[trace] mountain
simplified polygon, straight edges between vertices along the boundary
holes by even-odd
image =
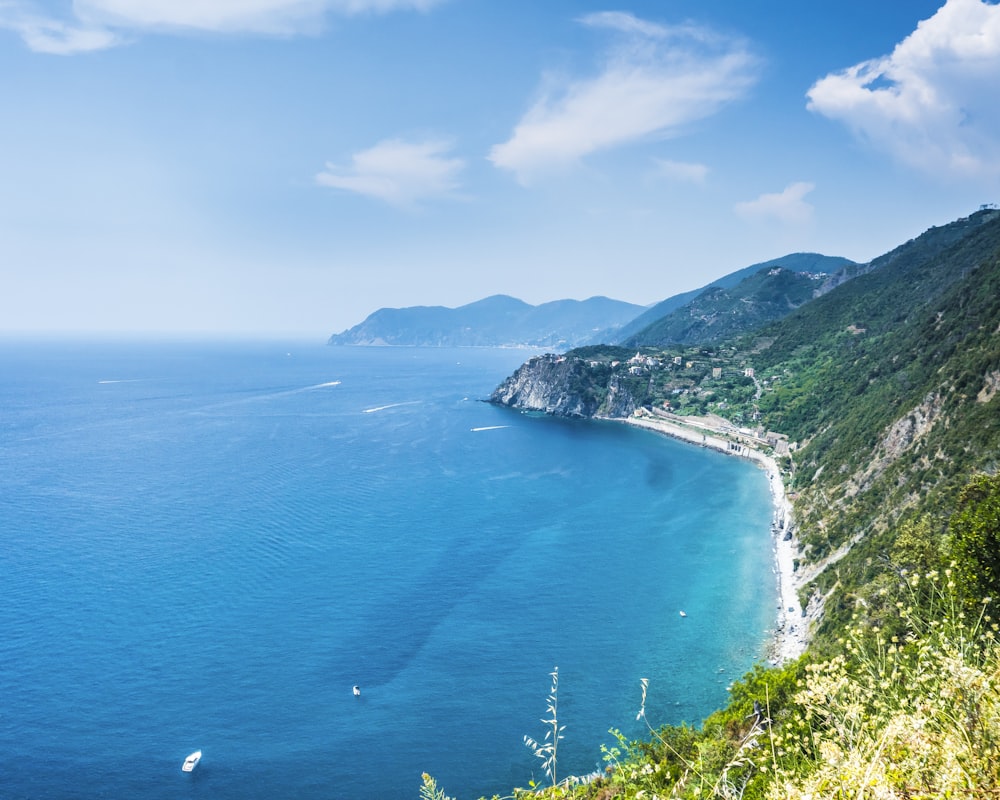
[[[645,310],[642,306],[602,297],[593,297],[586,300],[559,300],[535,306],[505,295],[496,295],[457,308],[419,306],[403,308],[383,308],[373,313],[361,323],[342,333],[331,336],[328,345],[522,346],[562,350],[589,342],[599,331],[616,330]]]
[[[593,297],[583,301],[561,300],[534,306],[507,295],[496,295],[460,307],[426,306],[380,309],[349,330],[330,336],[329,345],[465,346],[524,346],[561,351],[589,344],[616,342],[632,345],[679,341],[712,341],[752,328],[767,320],[779,318],[813,296],[854,275],[860,266],[844,258],[808,253],[796,253],[734,271],[703,288],[676,295],[648,308],[603,297]],[[758,277],[762,270],[770,279]]]
[[[782,257],[744,267],[726,275],[702,288],[672,296],[654,305],[623,327],[612,337],[607,337],[601,341],[634,344],[655,337],[655,333],[649,336],[639,334],[674,312],[687,306],[704,294],[720,289],[733,289],[762,271],[778,268],[792,272],[831,276],[821,286],[829,286],[842,280],[831,277],[837,275],[847,277],[858,265],[846,258],[829,256],[813,253],[794,253]]]
[[[785,316],[820,294],[829,277],[821,273],[796,272],[780,267],[770,267],[748,277],[732,288],[717,286],[707,289],[681,307],[669,313],[622,342],[626,346],[711,343],[729,338]]]
[[[589,347],[526,363],[497,389],[491,401],[518,408],[568,415],[625,417],[635,412],[667,415],[679,421],[721,419],[734,441],[774,453],[784,466],[788,493],[793,497],[804,598],[813,610],[824,609],[815,631],[817,649],[833,649],[850,617],[860,615],[879,626],[892,611],[879,593],[893,578],[888,566],[929,571],[949,561],[948,515],[976,473],[996,474],[1000,463],[1000,210],[986,208],[970,216],[930,230],[858,269],[858,275],[779,320],[713,345],[633,349]]]

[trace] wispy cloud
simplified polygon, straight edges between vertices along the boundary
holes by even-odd
[[[812,220],[814,207],[805,201],[804,197],[815,189],[815,184],[808,182],[796,182],[786,187],[782,192],[763,194],[755,200],[737,203],[734,209],[739,216],[749,219],[771,219],[790,224],[803,224]]]
[[[106,49],[120,43],[121,37],[116,33],[106,28],[75,20],[68,22],[44,16],[21,4],[0,2],[0,29],[11,30],[18,34],[29,48],[36,52],[58,55],[68,55]]]
[[[866,61],[818,80],[808,92],[808,108],[848,126],[856,136],[907,164],[938,175],[996,177],[1000,172],[1000,37],[1000,6],[979,0],[949,0],[934,16],[924,21],[887,56]]]
[[[571,165],[589,154],[655,137],[664,138],[678,135],[694,122],[714,114],[725,104],[744,96],[756,80],[759,62],[744,43],[692,25],[670,26],[649,22],[623,12],[606,12],[583,17],[580,22],[589,27],[613,32],[615,38],[596,76],[549,81],[551,86],[517,124],[509,140],[493,147],[488,158],[498,167],[513,171],[522,183],[554,167]]]
[[[668,180],[701,184],[705,182],[709,169],[706,165],[698,163],[690,163],[654,158],[653,160],[656,166],[656,174]]]
[[[426,11],[446,0],[74,0],[70,14],[62,17],[37,12],[27,0],[0,1],[0,27],[17,32],[29,48],[38,52],[68,55],[112,47],[128,39],[129,35],[145,31],[198,31],[231,34],[255,34],[288,36],[318,31],[328,14],[351,16],[366,14],[380,14],[403,10]]]
[[[454,195],[459,187],[458,175],[466,165],[462,159],[450,157],[451,144],[441,140],[414,142],[393,139],[382,141],[369,149],[353,154],[349,169],[328,163],[325,170],[316,175],[316,180],[320,185],[353,192],[375,198],[400,207],[410,207],[427,198]]]

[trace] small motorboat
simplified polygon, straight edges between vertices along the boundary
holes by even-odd
[[[191,773],[201,760],[202,755],[202,751],[198,750],[188,756],[184,761],[182,767],[182,771]]]
[[[354,696],[359,696],[361,695],[361,691],[359,686],[354,684],[353,688],[353,692]]]
[[[686,617],[687,617],[687,615],[685,611],[681,610],[680,612],[679,610],[679,616],[683,618]]]

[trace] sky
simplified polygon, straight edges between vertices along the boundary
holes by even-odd
[[[500,293],[532,303],[602,295],[645,306],[706,284],[732,271],[793,252],[817,252],[865,262],[922,233],[1000,199],[1000,5],[984,0],[615,0],[0,0],[0,334],[85,334],[303,337],[321,339],[351,327],[379,308],[421,305],[457,306]]]

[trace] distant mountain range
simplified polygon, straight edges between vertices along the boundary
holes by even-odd
[[[610,343],[631,346],[715,341],[779,318],[865,269],[848,259],[811,253],[796,253],[736,270],[702,288],[672,296],[649,308],[604,297],[593,297],[586,300],[559,300],[534,306],[510,296],[496,295],[460,307],[426,306],[380,309],[349,330],[330,336],[329,345],[462,346],[520,346],[562,351],[587,344]]]
[[[334,345],[475,346],[522,346],[562,350],[588,343],[604,332],[618,330],[644,310],[642,306],[597,296],[586,300],[559,300],[535,306],[506,295],[496,295],[456,308],[437,306],[422,306],[403,308],[383,308],[373,313],[361,323],[342,333],[331,336],[328,343]]]

